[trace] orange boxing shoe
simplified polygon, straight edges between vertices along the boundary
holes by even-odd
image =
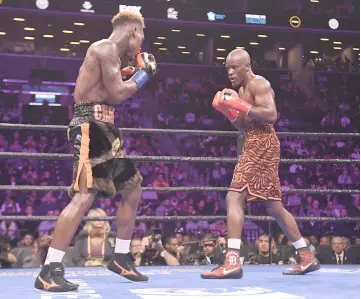
[[[308,249],[299,250],[299,253],[300,261],[295,267],[288,269],[287,269],[282,273],[285,275],[303,275],[310,272],[316,271],[320,269],[320,264],[319,262],[311,251],[307,248]]]
[[[227,251],[224,264],[219,266],[211,271],[209,272],[202,273],[201,276],[204,279],[239,279],[243,277],[243,271],[241,267],[239,250],[229,248]]]

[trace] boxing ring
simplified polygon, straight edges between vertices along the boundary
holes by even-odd
[[[73,282],[81,284],[77,292],[59,294],[36,291],[33,286],[35,278],[39,274],[39,269],[18,269],[0,270],[0,298],[38,298],[42,299],[63,298],[140,298],[148,299],[169,298],[185,299],[194,298],[215,298],[220,299],[231,298],[254,299],[262,298],[273,299],[295,299],[358,298],[360,286],[360,265],[324,266],[319,271],[302,276],[283,276],[281,271],[290,266],[250,265],[244,267],[244,277],[239,280],[202,280],[199,274],[215,266],[197,266],[159,267],[155,266],[139,267],[143,273],[151,278],[147,283],[131,283],[103,268],[66,268],[66,278]],[[129,156],[134,162],[172,162],[235,163],[237,159],[233,158],[158,156]],[[147,129],[127,129],[121,129],[122,133],[163,134],[179,134],[229,136],[240,137],[240,132],[230,131]],[[0,158],[7,159],[48,159],[67,160],[72,159],[73,154],[28,153],[0,152]],[[226,216],[139,216],[136,220],[147,221],[210,220],[226,219]],[[176,191],[190,192],[195,191],[209,191],[224,192],[228,191],[228,187],[222,187],[200,186],[201,187],[144,187],[143,191],[161,191],[165,192]],[[281,159],[281,163],[317,164],[353,164],[361,162],[355,159]],[[315,133],[283,132],[276,134],[280,137],[296,136],[307,137],[332,137],[359,138],[360,134],[356,133]],[[0,123],[0,129],[33,130],[48,130],[65,131],[67,126],[39,125],[25,125]],[[67,191],[68,186],[22,186],[0,185],[0,190],[35,191]],[[328,189],[324,190],[304,189],[281,190],[283,193],[334,194],[358,194],[360,190]],[[296,221],[330,221],[353,222],[360,221],[359,217],[296,217]],[[38,221],[42,220],[55,221],[58,217],[46,216],[0,216],[0,220],[15,220]],[[245,216],[249,220],[269,222],[269,229],[274,218],[269,216]],[[83,217],[83,221],[105,220],[109,221],[114,220],[114,216],[106,217]]]

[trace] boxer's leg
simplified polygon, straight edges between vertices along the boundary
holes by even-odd
[[[308,246],[306,244],[302,237],[296,222],[294,218],[284,207],[281,202],[282,201],[274,201],[270,200],[265,202],[265,204],[270,215],[272,215],[277,221],[277,222],[281,228],[288,238],[290,240],[294,243],[302,239],[304,243],[302,247],[296,248],[297,249]]]
[[[96,192],[88,189],[86,179],[85,168],[84,166],[80,174],[79,183],[79,192],[76,193],[69,204],[65,208],[61,213],[58,218],[56,227],[52,237],[52,241],[50,246],[49,251],[53,248],[59,251],[63,251],[67,248],[71,241],[80,223],[81,219],[85,214],[86,212],[91,206],[96,196]],[[47,264],[50,262],[62,262],[60,261],[51,259],[52,257],[48,255],[45,264]]]
[[[121,193],[122,199],[118,208],[116,219],[117,232],[116,245],[113,258],[108,262],[108,269],[132,281],[147,281],[149,278],[136,270],[134,262],[134,258],[130,253],[130,244],[135,224],[139,204],[142,192],[141,185],[142,178],[131,160],[126,158],[117,159],[118,168],[117,166],[116,175],[113,180],[116,191]]]
[[[118,208],[116,219],[117,233],[117,238],[124,240],[129,240],[129,243],[122,253],[129,253],[130,240],[132,236],[133,231],[137,214],[138,206],[141,198],[142,190],[139,184],[134,187],[134,188],[121,191],[122,199]]]
[[[226,196],[227,216],[227,222],[228,244],[228,248],[240,250],[241,243],[241,239],[242,231],[244,223],[244,211],[246,198],[248,190],[241,191],[243,192],[229,191]]]
[[[293,216],[285,209],[280,201],[274,201],[270,200],[265,203],[269,213],[274,217],[279,225],[283,231],[292,242],[295,248],[299,253],[300,259],[300,263],[295,267],[291,269],[284,271],[284,275],[301,275],[310,272],[318,270],[320,267],[319,263],[307,245],[302,237],[295,220]]]
[[[76,193],[71,201],[59,216],[52,239],[52,240],[46,259],[45,264],[36,280],[35,285],[37,289],[55,292],[66,292],[78,289],[79,285],[71,283],[64,279],[64,268],[61,263],[65,254],[65,250],[68,246],[74,235],[78,227],[82,217],[93,203],[96,193],[91,191],[87,187],[87,180],[85,168],[82,168],[79,180],[79,192]]]
[[[224,264],[214,269],[210,272],[206,272],[200,275],[205,279],[237,279],[243,277],[243,272],[241,267],[240,258],[240,253],[241,239],[242,231],[244,223],[244,211],[245,203],[248,192],[246,189],[241,192],[233,191],[229,191],[226,196],[227,210],[227,223],[228,243],[228,247],[227,252],[225,258]]]

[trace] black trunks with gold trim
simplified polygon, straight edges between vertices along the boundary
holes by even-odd
[[[72,145],[74,157],[73,178],[72,184],[69,190],[69,194],[72,198],[76,192],[79,192],[79,181],[82,170],[85,172],[87,188],[97,193],[97,196],[108,197],[112,197],[121,190],[133,188],[142,182],[142,178],[134,164],[126,155],[123,149],[123,137],[121,132],[114,124],[114,107],[100,103],[82,103],[80,104],[75,104],[74,116],[69,125],[67,132],[68,140]]]

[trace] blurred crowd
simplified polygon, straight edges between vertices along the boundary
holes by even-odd
[[[220,236],[210,233],[200,236],[177,228],[173,233],[167,234],[162,223],[153,224],[144,234],[135,233],[131,241],[130,250],[135,259],[136,266],[157,265],[167,265],[171,266],[186,265],[198,265],[223,264],[227,247],[227,236],[225,232]],[[67,266],[79,266],[83,267],[106,266],[113,253],[115,245],[115,234],[110,223],[106,221],[87,222],[76,236],[74,246],[67,249],[63,263]],[[26,233],[18,243],[16,248],[11,249],[11,245],[7,239],[0,235],[0,268],[40,268],[44,263],[54,229],[50,229],[37,238],[33,233]],[[298,253],[294,249],[291,242],[281,232],[274,237],[262,233],[253,242],[243,239],[241,250],[241,264],[296,264],[298,260]],[[359,252],[360,240],[359,232],[352,239],[345,237],[327,235],[319,237],[312,232],[304,237],[307,244],[316,255],[322,264],[342,265],[347,264],[360,264]],[[99,208],[89,210],[88,216],[106,216],[105,210]],[[222,220],[219,226],[226,226]]]
[[[350,74],[338,74],[316,79],[315,97],[309,98],[291,81],[280,81],[279,72],[264,74],[272,83],[277,96],[278,120],[275,126],[277,132],[303,131],[322,132],[359,132],[359,94],[358,77]],[[147,94],[142,95],[144,103],[149,100],[154,107],[152,127],[162,128],[232,130],[230,123],[219,113],[211,108],[214,92],[227,86],[226,78],[220,73],[213,76],[175,77],[167,75],[150,85]],[[199,259],[193,256],[217,247],[217,261],[223,256],[226,233],[226,224],[223,220],[215,221],[179,221],[172,223],[137,222],[131,247],[142,253],[140,263],[153,264],[148,251],[157,252],[175,247],[171,254],[180,264]],[[128,155],[162,156],[173,155],[211,157],[237,157],[238,140],[234,137],[176,135],[159,137],[140,134],[124,135],[124,146]],[[136,164],[143,178],[143,186],[165,187],[170,186],[228,186],[232,178],[233,164],[140,162]],[[359,189],[360,177],[358,164],[280,164],[281,190],[296,189]],[[225,193],[203,192],[181,192],[167,193],[146,191],[137,212],[139,216],[164,216],[225,215]],[[72,161],[54,160],[1,159],[0,164],[0,185],[12,185],[69,186],[72,174]],[[360,213],[360,194],[320,194],[284,193],[282,199],[285,206],[294,216],[358,217]],[[359,139],[334,137],[280,137],[283,158],[360,159]],[[65,188],[61,191],[4,191],[0,193],[0,215],[40,215],[57,216],[70,200]],[[65,132],[0,130],[0,151],[35,153],[69,153],[70,149]],[[302,233],[309,238],[317,251],[318,245],[327,246],[335,252],[347,249],[350,244],[359,245],[359,223],[325,222],[299,222]],[[12,248],[33,246],[34,257],[46,245],[56,222],[46,221],[38,222],[0,221],[0,234],[8,246]],[[253,246],[245,256],[245,262],[249,262],[249,254],[254,263],[262,247],[262,236],[269,241],[267,223],[245,221],[244,243]],[[121,127],[147,127],[144,121],[142,103],[139,108],[126,104],[117,108],[116,124]],[[121,197],[110,198],[97,198],[92,208],[105,215],[114,216]],[[0,122],[18,122],[22,112],[2,106]],[[277,246],[287,246],[288,241],[275,238],[274,260],[288,261],[290,257]],[[247,215],[268,215],[261,203],[255,202],[246,206]],[[77,265],[87,264],[83,257],[72,256],[71,261]],[[79,232],[75,247],[78,241],[88,233],[85,225]],[[111,236],[115,228],[114,223],[108,223],[107,235]],[[321,249],[326,252],[323,258],[328,261],[331,255],[330,251]],[[160,230],[161,237],[155,238],[154,230]],[[276,224],[272,232],[280,233],[280,229]],[[191,247],[185,257],[183,250]],[[109,249],[111,250],[113,241],[109,241]],[[333,236],[343,237],[342,242]],[[169,256],[172,264],[177,262]],[[196,244],[183,246],[187,243]]]

